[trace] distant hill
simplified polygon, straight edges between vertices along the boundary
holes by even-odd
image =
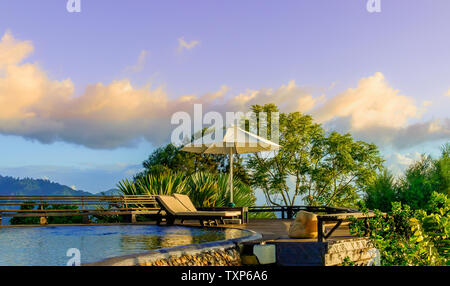
[[[24,179],[9,177],[4,177],[0,175],[0,195],[92,195],[92,193],[84,191],[79,190],[75,190],[65,185],[49,181],[49,180],[42,179],[22,178]],[[117,190],[111,189],[103,193],[107,194],[112,194]]]
[[[110,190],[102,192],[97,193],[94,195],[117,195],[121,194],[119,190],[117,189],[110,189]]]

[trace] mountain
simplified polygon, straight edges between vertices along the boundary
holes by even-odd
[[[0,175],[0,195],[92,195],[92,193],[87,192],[79,190],[74,190],[70,187],[53,182],[44,179],[40,179],[24,178],[22,179],[10,177],[4,177]],[[106,192],[110,192],[110,190]]]
[[[94,195],[119,195],[120,193],[121,192],[117,189],[112,189],[102,192],[97,193]]]

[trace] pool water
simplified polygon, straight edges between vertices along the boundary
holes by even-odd
[[[34,266],[65,266],[71,257],[66,256],[68,249],[75,248],[80,250],[81,264],[89,263],[117,256],[139,253],[155,249],[198,243],[217,241],[242,237],[250,235],[249,231],[234,229],[220,229],[177,226],[135,225],[111,225],[106,226],[77,226],[31,227],[0,228],[0,266],[19,266],[23,265]]]

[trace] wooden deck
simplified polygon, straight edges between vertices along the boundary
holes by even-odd
[[[291,219],[250,219],[247,224],[235,224],[219,225],[220,227],[246,229],[254,231],[261,234],[263,237],[262,239],[266,241],[271,241],[275,240],[279,241],[302,242],[317,242],[317,238],[311,239],[293,239],[288,237],[288,233],[290,225],[293,220]],[[327,241],[331,241],[344,240],[355,237],[351,236],[348,228],[348,224],[343,223],[332,235]],[[199,224],[195,222],[185,222],[184,225],[193,225],[198,226]],[[332,228],[333,224],[326,224],[325,227],[327,231]]]
[[[247,224],[241,225],[220,225],[221,227],[230,228],[248,229],[260,233],[263,239],[243,243],[243,253],[241,257],[246,264],[250,261],[255,261],[251,259],[253,251],[253,246],[262,242],[275,245],[276,251],[276,264],[282,266],[319,266],[340,265],[346,257],[350,258],[356,265],[365,265],[374,258],[370,242],[365,238],[361,238],[350,235],[348,226],[348,222],[341,223],[331,236],[321,242],[317,238],[309,239],[293,239],[288,237],[288,232],[292,219],[251,219]],[[326,233],[333,228],[335,224],[324,224]],[[253,262],[248,263],[253,265]]]

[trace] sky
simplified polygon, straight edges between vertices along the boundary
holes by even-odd
[[[171,115],[178,111],[192,112],[194,103],[202,103],[204,111],[245,111],[253,104],[275,103],[285,112],[299,111],[311,115],[329,130],[349,132],[356,138],[377,144],[386,160],[386,165],[397,174],[424,153],[438,156],[440,146],[450,139],[450,0],[381,0],[381,13],[368,13],[365,0],[334,1],[330,0],[223,0],[155,1],[81,0],[81,13],[68,13],[65,0],[0,0],[0,174],[4,176],[44,178],[95,193],[113,188],[118,181],[139,171],[142,163],[154,149],[168,142],[170,133],[176,126],[170,124]]]

